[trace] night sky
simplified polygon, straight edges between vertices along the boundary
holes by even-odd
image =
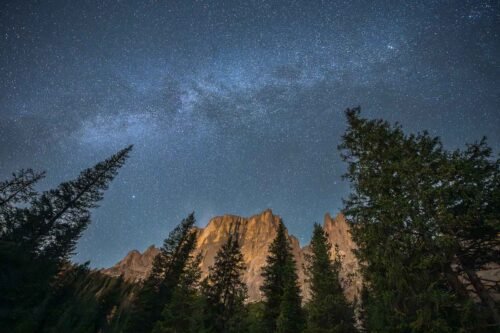
[[[159,244],[173,226],[194,209],[201,227],[213,216],[229,213],[248,216],[269,208],[283,217],[291,232],[306,245],[314,222],[322,222],[325,212],[337,213],[349,189],[340,176],[346,171],[336,147],[345,128],[344,109],[361,104],[364,116],[400,122],[407,131],[424,130],[441,137],[447,148],[457,148],[486,136],[497,154],[500,147],[500,12],[499,1],[399,1],[235,1],[159,1],[2,1],[0,8],[0,180],[17,169],[31,167],[49,173],[38,189],[47,190],[131,143],[136,147],[93,215],[93,222],[78,244],[77,262],[91,260],[93,267],[111,266],[133,248],[144,250],[149,244]]]

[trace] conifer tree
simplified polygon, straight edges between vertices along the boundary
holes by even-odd
[[[278,227],[276,237],[270,245],[265,267],[263,267],[262,276],[264,279],[261,289],[264,296],[264,308],[263,325],[266,332],[275,332],[278,328],[278,317],[280,324],[280,330],[287,329],[291,327],[300,328],[303,322],[300,291],[298,287],[298,279],[291,246],[287,238],[285,226],[281,220]],[[293,314],[294,318],[290,318]]]
[[[494,230],[498,230],[498,199],[493,198],[498,191],[498,161],[489,160],[487,152],[476,147],[474,152],[456,153],[450,154],[443,149],[439,138],[430,137],[426,132],[416,135],[405,135],[399,125],[393,126],[381,120],[367,120],[360,117],[358,108],[346,112],[349,127],[344,135],[341,147],[343,159],[348,163],[348,171],[345,177],[351,182],[352,192],[346,201],[346,214],[352,222],[352,236],[358,247],[357,256],[362,265],[362,271],[367,287],[365,310],[366,320],[365,326],[370,331],[410,331],[415,332],[480,331],[485,330],[485,324],[458,275],[460,271],[479,267],[488,261],[497,261],[485,252],[498,253],[497,242]],[[474,254],[474,260],[464,262],[460,259],[471,258],[464,253]],[[490,316],[494,321],[494,307],[488,305]]]
[[[36,172],[31,169],[22,169],[19,171],[13,173],[10,179],[0,182],[0,209],[4,209],[4,207],[13,205],[22,202],[27,202],[37,194],[33,187],[38,181],[45,177],[45,172]]]
[[[171,299],[164,307],[162,313],[162,318],[154,325],[153,333],[178,333],[201,332],[203,327],[203,318],[199,316],[203,309],[200,303],[199,289],[201,274],[200,265],[203,255],[199,254],[188,262],[185,269],[180,278],[179,283],[173,292]]]
[[[164,241],[159,254],[154,258],[153,265],[151,272],[143,284],[143,286],[133,302],[129,320],[125,331],[137,333],[142,332],[151,332],[157,321],[161,321],[161,314],[164,308],[172,301],[173,293],[181,284],[191,261],[194,260],[193,256],[193,252],[196,246],[196,234],[193,228],[196,220],[192,212],[187,218],[183,219],[181,223],[172,230],[169,235]]]
[[[248,333],[260,333],[264,331],[263,329],[262,320],[264,313],[264,304],[261,300],[257,302],[251,302],[246,305],[247,313],[246,328],[248,328]]]
[[[72,255],[77,241],[90,222],[90,208],[97,208],[97,202],[103,198],[103,193],[124,163],[133,146],[129,146],[104,161],[97,164],[92,168],[84,170],[77,179],[60,184],[57,188],[43,193],[39,196],[29,195],[33,197],[28,208],[18,208],[16,214],[8,216],[7,227],[1,238],[3,241],[16,243],[25,252],[38,259],[46,259],[57,262],[65,261]],[[38,180],[40,175],[34,175],[31,180]],[[28,190],[32,183],[28,180]]]
[[[33,190],[33,186],[45,173],[35,173],[31,170],[22,171],[14,175],[12,179],[1,183],[0,228],[0,321],[0,326],[8,330],[35,331],[42,321],[46,303],[41,300],[48,300],[50,285],[59,270],[63,268],[74,251],[77,241],[90,222],[90,209],[97,207],[97,202],[101,200],[104,192],[127,158],[132,146],[129,146],[104,161],[97,164],[92,168],[84,170],[75,180],[64,182],[55,189],[38,194]]]
[[[339,279],[339,274],[341,266],[340,256],[337,248],[335,252],[335,262],[331,258],[331,245],[328,241],[328,237],[326,233],[319,224],[315,224],[312,239],[310,244],[311,254],[306,257],[307,264],[306,268],[306,272],[310,286],[310,299],[307,305],[307,333],[324,333],[333,332],[340,333],[355,332],[352,308],[345,298]]]
[[[246,310],[244,304],[247,297],[247,289],[246,285],[242,280],[242,275],[246,267],[244,263],[239,243],[238,225],[237,224],[235,230],[231,231],[226,242],[218,251],[214,259],[214,265],[209,268],[209,274],[203,286],[203,292],[206,296],[209,309],[208,311],[211,315],[212,326],[213,332],[230,333],[243,332],[245,328]]]
[[[279,314],[276,323],[276,332],[279,333],[298,332],[302,332],[304,325],[304,318],[301,303],[302,301],[300,293],[300,287],[298,283],[298,279],[294,260],[287,260],[286,273],[287,278],[285,282],[279,310]]]

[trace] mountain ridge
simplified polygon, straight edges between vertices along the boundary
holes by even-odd
[[[218,250],[226,240],[229,232],[239,223],[239,236],[241,249],[247,269],[243,275],[243,280],[248,286],[248,301],[252,302],[262,300],[260,290],[263,280],[260,274],[262,268],[265,264],[269,246],[274,239],[281,217],[268,208],[260,213],[247,217],[229,214],[213,217],[204,228],[197,228],[198,235],[197,240],[196,254],[201,253],[203,258],[200,266],[202,273],[202,278],[206,276]],[[333,249],[336,243],[339,249],[339,253],[343,259],[343,265],[340,275],[345,294],[351,302],[359,295],[361,283],[357,277],[358,264],[352,250],[356,247],[350,236],[348,223],[342,213],[337,214],[334,219],[326,212],[324,219],[323,228],[329,235],[329,240],[332,245],[332,258],[334,254]],[[130,251],[125,257],[112,267],[100,271],[111,276],[123,276],[126,281],[137,282],[145,278],[149,272],[155,255],[159,253],[159,249],[152,244],[142,253],[136,250]],[[295,259],[300,284],[304,298],[308,297],[308,286],[304,272],[305,254],[309,252],[308,245],[301,247],[298,238],[287,232]]]

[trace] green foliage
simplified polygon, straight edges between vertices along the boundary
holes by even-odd
[[[226,242],[217,253],[214,260],[214,265],[209,268],[209,274],[203,285],[203,293],[206,297],[208,306],[207,311],[209,314],[209,327],[213,332],[230,333],[243,332],[245,324],[246,310],[244,302],[247,297],[247,289],[246,285],[242,280],[242,274],[246,268],[243,259],[239,244],[237,226],[236,230],[230,234]]]
[[[183,219],[181,223],[173,230],[165,240],[159,254],[155,257],[151,273],[146,280],[134,300],[126,332],[151,332],[157,321],[161,320],[163,309],[172,302],[175,291],[185,282],[186,270],[190,268],[189,264],[193,259],[193,252],[196,246],[196,234],[193,229],[195,222],[194,213],[191,213],[187,218]]]
[[[359,117],[359,109],[346,111],[349,126],[340,145],[343,159],[348,163],[348,171],[345,177],[351,182],[352,192],[346,202],[346,213],[352,222],[352,236],[358,246],[357,255],[362,265],[362,272],[368,289],[365,304],[366,326],[370,332],[460,332],[484,330],[470,298],[458,276],[461,270],[470,272],[493,259],[498,250],[494,229],[498,230],[498,196],[493,198],[498,192],[498,161],[491,161],[484,143],[474,145],[464,153],[459,152],[449,153],[443,150],[439,139],[430,137],[426,132],[416,135],[405,135],[400,126],[392,126],[381,120],[367,120]],[[472,263],[465,260],[473,256]],[[476,209],[482,204],[484,209]]]
[[[341,266],[341,262],[337,248],[335,252],[336,256],[335,262],[331,260],[331,244],[328,243],[328,237],[326,233],[319,224],[315,224],[312,239],[310,244],[312,253],[306,257],[307,266],[306,271],[310,285],[310,299],[307,305],[307,327],[306,332],[310,333],[347,332],[355,332],[352,308],[345,298],[339,279],[339,273]]]
[[[298,284],[295,268],[295,261],[289,261],[287,267],[287,274],[290,278],[286,279],[279,310],[279,315],[276,322],[276,333],[300,332],[303,330],[304,324],[303,312],[301,306],[300,286]]]
[[[204,318],[202,316],[203,308],[204,304],[198,292],[201,273],[199,266],[202,258],[201,253],[188,262],[185,269],[180,278],[179,283],[173,292],[171,300],[164,307],[162,313],[162,318],[156,323],[152,332],[155,333],[177,332],[181,333],[186,332],[198,332],[202,331]]]
[[[264,295],[265,300],[264,305],[263,328],[263,332],[274,332],[278,329],[282,330],[280,331],[293,329],[292,331],[299,332],[303,324],[303,316],[301,306],[300,288],[298,286],[298,279],[296,271],[295,262],[290,244],[287,238],[284,224],[280,221],[276,237],[271,244],[269,250],[269,254],[266,260],[266,264],[263,268],[262,275],[264,279],[261,289]]]
[[[255,302],[246,304],[247,311],[246,326],[248,330],[248,333],[259,333],[264,331],[264,329],[262,321],[264,316],[265,306],[263,302]]]

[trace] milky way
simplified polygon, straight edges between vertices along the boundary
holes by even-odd
[[[131,249],[159,243],[178,221],[194,209],[202,227],[212,216],[230,213],[247,216],[269,208],[283,217],[291,232],[307,244],[313,221],[322,222],[324,212],[338,213],[350,188],[340,179],[345,170],[336,147],[345,128],[343,109],[361,104],[364,116],[400,122],[408,131],[427,131],[442,138],[447,148],[457,148],[486,136],[497,153],[500,147],[500,9],[497,1],[353,1],[158,1],[61,1],[3,2],[0,8],[0,173],[2,179],[16,169],[30,167],[48,172],[48,176],[40,185],[40,191],[56,185],[132,142],[135,150],[106,195],[78,246],[77,261],[91,260],[94,267],[109,266]]]

